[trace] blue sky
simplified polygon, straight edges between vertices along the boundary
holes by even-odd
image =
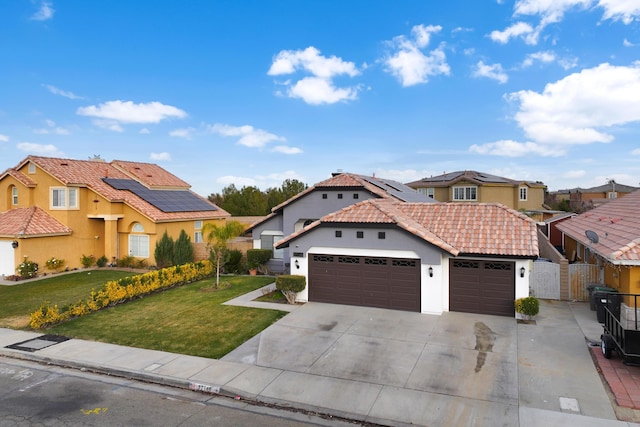
[[[640,1],[623,0],[358,1],[195,1],[115,1],[10,0],[0,2],[0,169],[11,168],[29,154],[85,159],[98,155],[109,161],[115,159],[157,163],[191,184],[193,190],[205,196],[230,184],[272,187],[291,177],[312,185],[339,170],[407,181],[458,170],[476,170],[517,179],[542,181],[552,190],[600,185],[608,179],[640,187]]]

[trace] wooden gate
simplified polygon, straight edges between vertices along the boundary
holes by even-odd
[[[589,295],[587,289],[587,285],[591,283],[595,283],[599,282],[598,266],[591,264],[579,264],[569,264],[569,297],[571,300],[582,301],[589,301]]]
[[[556,263],[546,262],[533,262],[533,270],[530,279],[530,285],[531,295],[537,298],[560,300],[560,265]]]

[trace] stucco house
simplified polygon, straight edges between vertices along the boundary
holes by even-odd
[[[155,264],[154,254],[155,244],[165,231],[176,240],[181,230],[185,230],[195,245],[203,245],[201,229],[204,223],[224,221],[230,214],[189,190],[189,184],[155,164],[115,160],[109,163],[101,159],[78,160],[33,156],[28,156],[16,166],[0,173],[0,239],[0,275],[13,275],[17,266],[25,257],[38,263],[43,271],[46,260],[53,257],[65,260],[68,268],[80,267],[82,255],[106,256],[109,262],[125,256],[132,256],[151,265]]]
[[[613,180],[609,180],[606,184],[599,186],[588,188],[576,188],[565,190],[561,190],[550,193],[550,197],[556,201],[567,200],[571,209],[576,212],[582,212],[587,211],[615,199],[625,196],[639,188],[618,183]]]
[[[323,216],[364,200],[373,199],[388,199],[406,202],[420,202],[431,203],[435,201],[398,182],[371,176],[366,176],[343,172],[338,172],[333,174],[331,178],[320,182],[273,208],[271,213],[247,229],[247,233],[251,234],[254,243],[253,247],[257,249],[273,249],[273,256],[267,266],[271,272],[283,273],[289,270],[291,253],[288,248],[274,249],[274,243],[312,223]]]
[[[440,202],[475,202],[500,203],[512,209],[524,211],[546,209],[544,202],[546,187],[542,182],[537,181],[515,180],[475,171],[456,171],[407,183],[406,185]]]
[[[640,294],[640,189],[619,198],[613,199],[607,203],[558,224],[557,229],[563,233],[563,247],[568,260],[598,265],[599,275],[599,282],[625,293]]]
[[[475,203],[416,203],[385,199],[370,199],[329,214],[276,243],[276,249],[291,251],[291,274],[306,276],[307,288],[296,296],[299,301],[313,301],[376,307],[440,314],[444,311],[456,311],[514,316],[514,299],[529,296],[529,276],[533,260],[538,257],[536,223],[525,215],[499,204]]]

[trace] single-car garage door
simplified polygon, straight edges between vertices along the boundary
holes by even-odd
[[[0,240],[0,275],[10,276],[15,274],[14,255],[15,251],[12,246],[12,241],[6,240]]]
[[[451,311],[478,313],[495,315],[514,316],[515,282],[515,263],[511,262],[475,260],[450,260],[449,305]]]
[[[309,301],[395,309],[420,312],[420,260],[395,258],[313,254],[309,254]]]

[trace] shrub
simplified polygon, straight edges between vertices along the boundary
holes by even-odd
[[[530,296],[522,298],[516,300],[514,304],[516,312],[522,314],[524,318],[528,320],[532,318],[539,313],[539,300],[534,297]]]
[[[123,303],[132,299],[141,297],[160,290],[202,279],[211,276],[213,269],[212,264],[207,261],[202,261],[149,272],[136,276],[123,278],[117,281],[110,281],[97,291],[93,290],[86,300],[60,308],[56,305],[52,305],[48,302],[44,302],[41,307],[30,315],[30,328],[35,329],[40,329],[66,321],[108,307]]]
[[[124,257],[118,260],[117,261],[117,266],[120,267],[131,268],[135,266],[135,258],[132,256],[124,256]]]
[[[95,257],[92,255],[87,256],[83,254],[81,257],[81,264],[82,264],[84,268],[88,268],[94,265],[96,261]]]
[[[65,260],[53,257],[48,260],[45,263],[46,268],[50,270],[56,271],[63,267]]]
[[[281,275],[276,278],[276,289],[280,290],[287,300],[289,304],[295,304],[295,298],[297,293],[305,289],[306,285],[306,280],[304,276],[296,275]]]
[[[186,230],[181,230],[180,234],[174,245],[173,252],[173,265],[180,265],[188,263],[193,262],[194,258],[194,254],[193,247],[191,244],[190,238],[185,231]]]
[[[29,261],[27,257],[25,257],[23,262],[18,265],[16,271],[21,278],[24,279],[32,278],[37,276],[39,265],[33,261]]]
[[[270,260],[272,255],[272,251],[268,249],[248,249],[247,252],[247,263],[249,269],[257,269],[266,264]]]
[[[108,260],[106,256],[104,255],[97,259],[96,264],[99,267],[105,267],[107,264]]]
[[[174,242],[172,238],[168,235],[166,229],[160,240],[156,242],[156,246],[155,248],[154,255],[156,262],[157,268],[164,268],[173,265]]]
[[[222,257],[227,260],[224,265],[225,272],[233,274],[241,274],[244,270],[242,263],[242,255],[243,257],[242,251],[234,249],[235,250],[228,250],[227,255]]]

